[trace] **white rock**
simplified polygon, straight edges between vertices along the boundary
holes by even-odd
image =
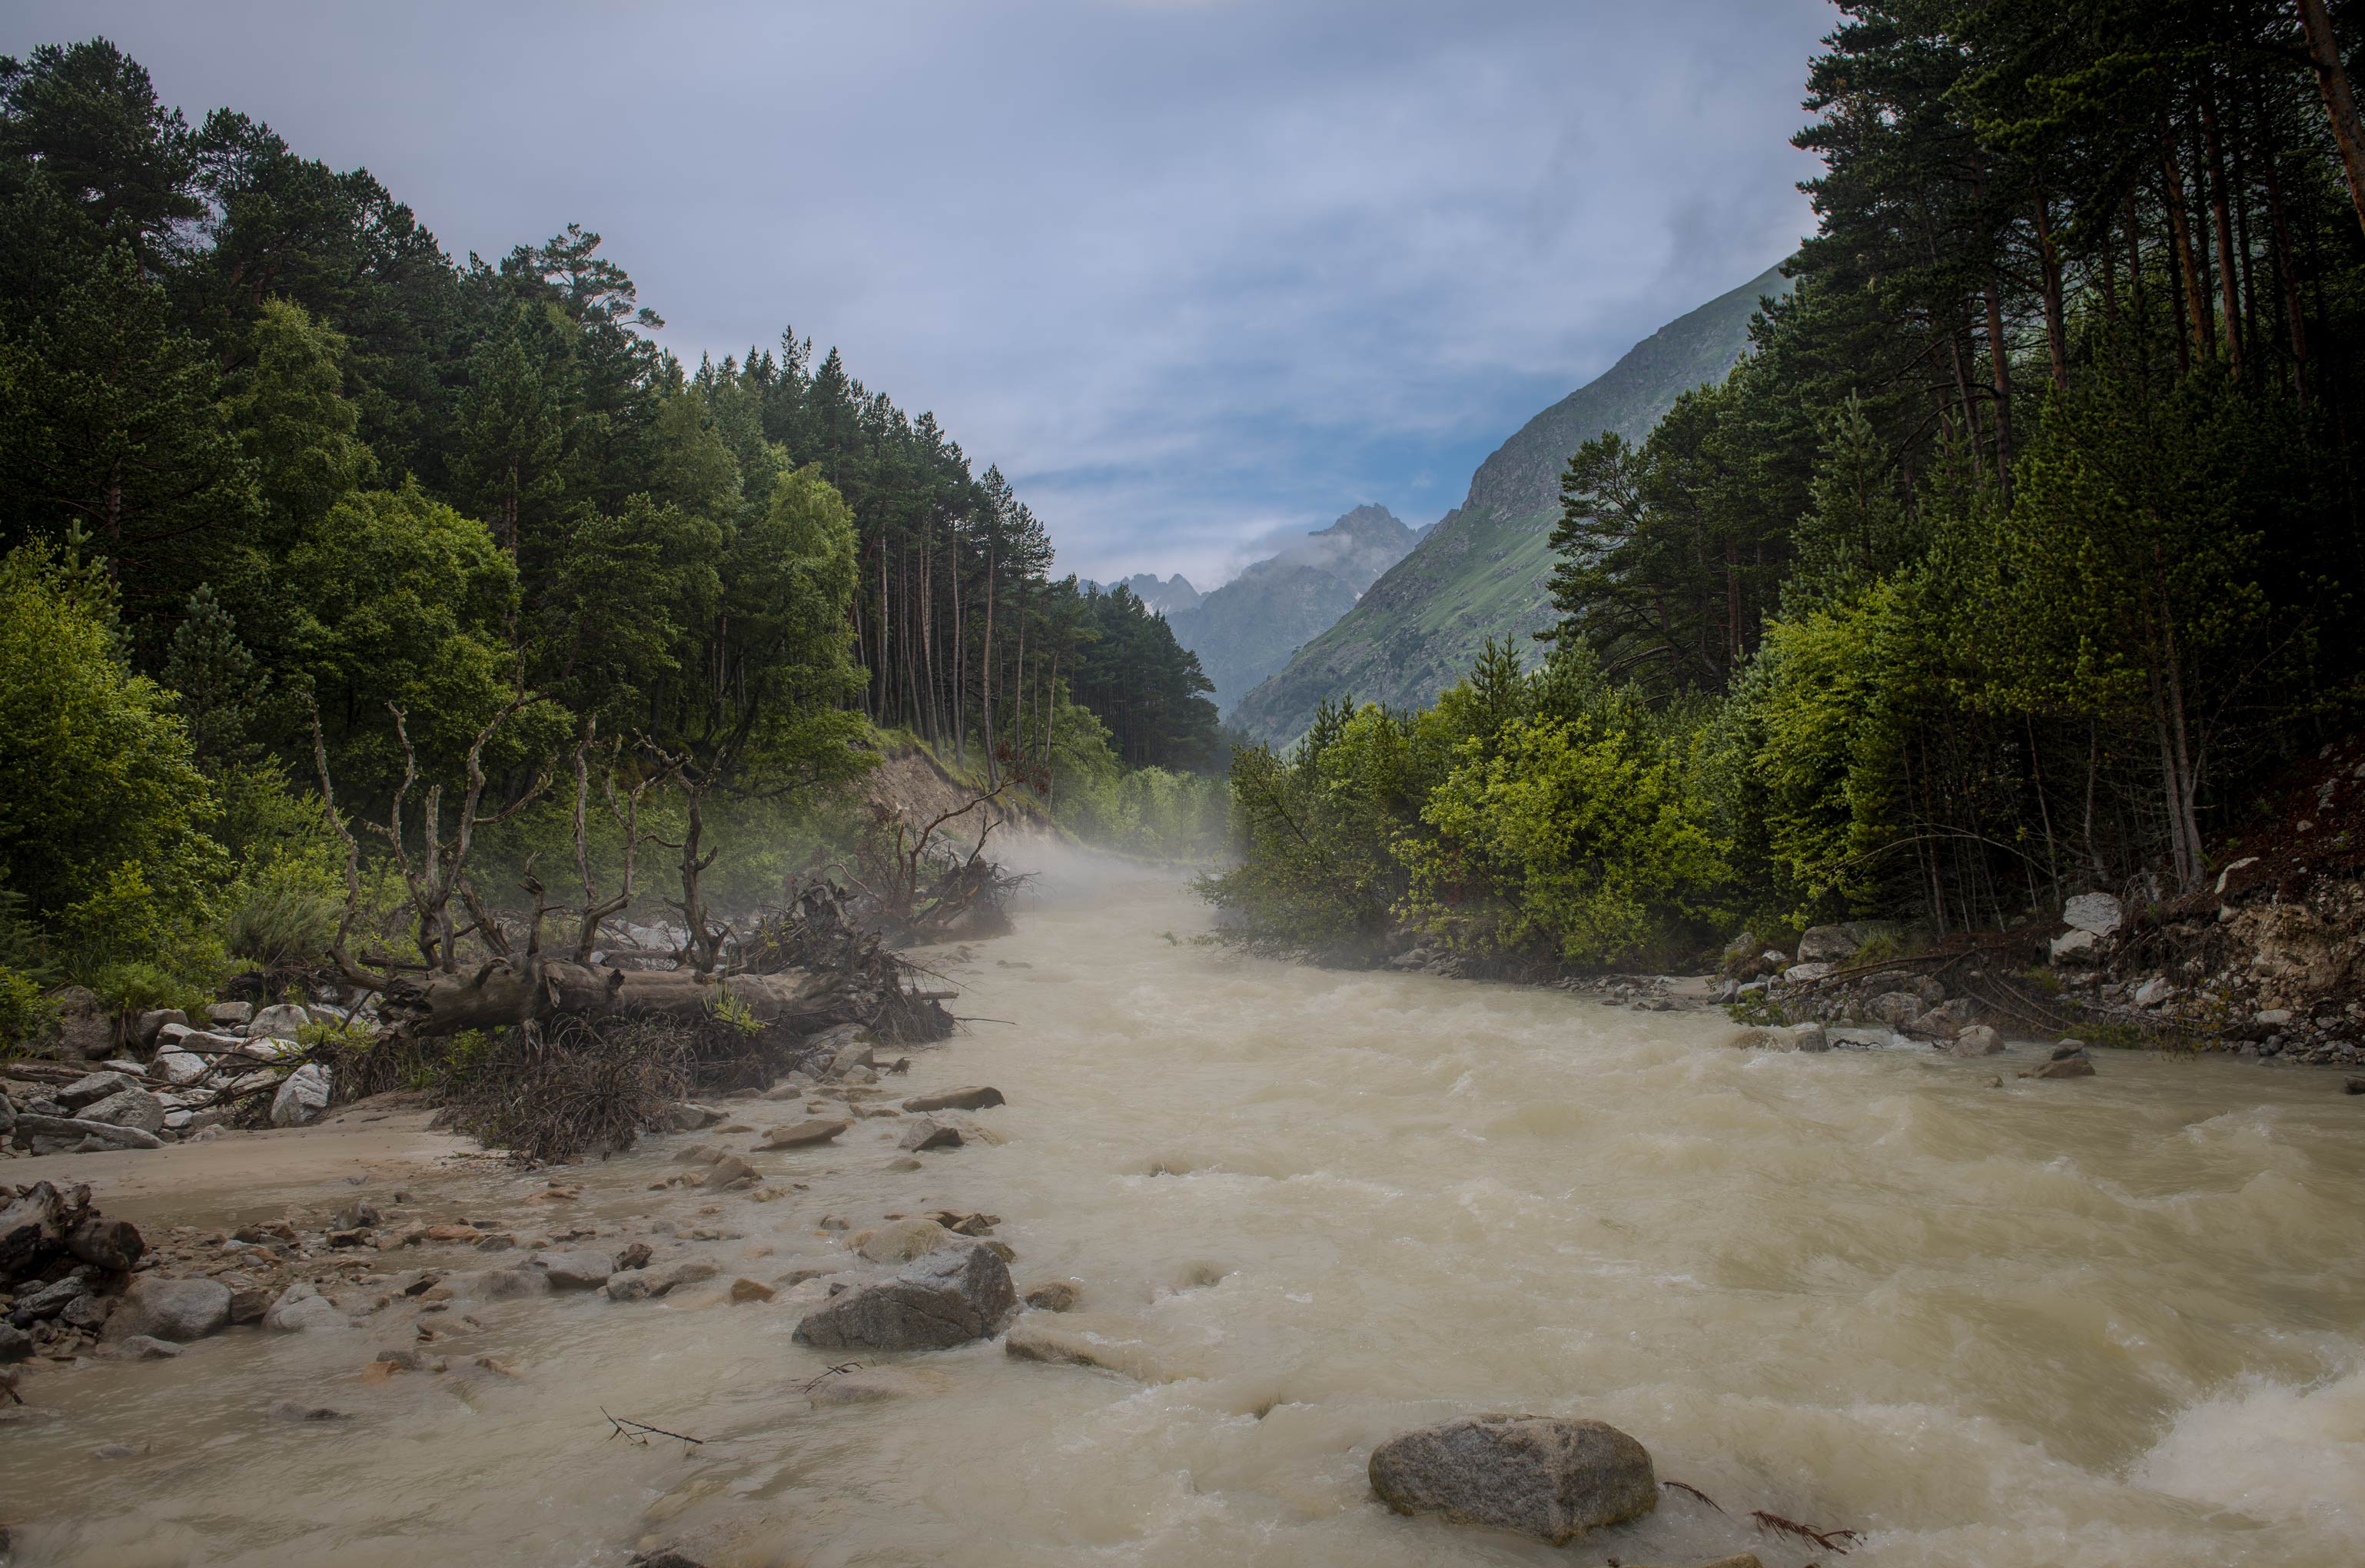
[[[263,1321],[265,1327],[281,1332],[302,1332],[320,1328],[342,1328],[351,1327],[350,1321],[308,1282],[290,1285],[265,1312]]]
[[[331,1088],[330,1070],[319,1063],[308,1063],[293,1072],[281,1085],[274,1098],[269,1117],[273,1126],[284,1127],[300,1126],[314,1120],[328,1105]]]
[[[1834,967],[1832,963],[1816,961],[1798,964],[1784,971],[1782,978],[1787,981],[1804,982],[1821,979],[1832,972]]]
[[[2253,1015],[2253,1023],[2261,1026],[2277,1027],[2290,1025],[2293,1014],[2290,1009],[2269,1009],[2256,1012]]]
[[[2124,916],[2121,902],[2111,894],[2095,892],[2078,895],[2067,901],[2062,913],[2063,923],[2075,929],[2089,932],[2099,937],[2111,935],[2122,926]]]
[[[246,1040],[238,1047],[240,1054],[261,1060],[273,1061],[293,1058],[301,1055],[305,1048],[292,1040],[275,1036],[262,1036]]]
[[[2235,873],[2257,863],[2258,857],[2247,857],[2230,863],[2223,869],[2215,886],[2215,892],[2221,895],[2225,891],[2230,877]]]
[[[207,1031],[188,1030],[171,1039],[172,1048],[185,1052],[207,1055],[221,1055],[239,1051],[248,1043],[243,1036]]]
[[[2162,976],[2153,976],[2144,981],[2131,998],[2135,1006],[2146,1008],[2156,1007],[2177,995],[2177,988]]]

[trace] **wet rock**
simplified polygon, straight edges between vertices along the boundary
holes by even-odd
[[[268,1409],[269,1417],[275,1420],[314,1423],[341,1421],[352,1418],[347,1414],[326,1406],[305,1405],[299,1402],[285,1400],[274,1403]]]
[[[1990,1025],[1972,1025],[1960,1031],[1948,1046],[1950,1053],[1960,1058],[1979,1058],[2001,1053],[2006,1047],[1999,1032]]]
[[[1055,1280],[1037,1283],[1025,1293],[1024,1301],[1028,1307],[1055,1314],[1070,1312],[1080,1303],[1081,1292],[1071,1281]]]
[[[2027,1078],[2040,1080],[2064,1080],[2097,1076],[2092,1061],[2081,1053],[2044,1063],[2019,1075]]]
[[[1875,996],[1865,1007],[1866,1016],[1894,1029],[1903,1029],[1922,1014],[1925,1010],[1922,997],[1907,991],[1894,991]]]
[[[479,1300],[495,1301],[518,1299],[547,1294],[553,1285],[544,1270],[527,1268],[488,1270],[468,1277],[459,1282],[467,1293]]]
[[[627,1271],[645,1267],[652,1258],[652,1249],[645,1243],[634,1242],[621,1249],[615,1256],[614,1271]]]
[[[172,1279],[151,1273],[134,1276],[108,1323],[104,1338],[113,1343],[144,1335],[183,1345],[207,1337],[228,1325],[230,1294],[229,1287],[212,1279]]]
[[[9,1322],[20,1328],[57,1316],[68,1306],[89,1293],[92,1283],[80,1271],[64,1278],[21,1292],[15,1300],[9,1313]]]
[[[253,1016],[247,1026],[246,1033],[250,1038],[273,1038],[292,1042],[298,1040],[298,1031],[314,1021],[308,1011],[299,1005],[284,1003],[264,1008]]]
[[[0,1322],[0,1365],[19,1361],[28,1359],[33,1353],[35,1343],[30,1334],[5,1322]]]
[[[309,1282],[299,1282],[287,1287],[263,1314],[263,1326],[275,1331],[290,1333],[351,1327],[347,1318]]]
[[[914,1396],[929,1392],[924,1383],[908,1373],[891,1369],[870,1368],[825,1377],[812,1385],[807,1395],[814,1407],[871,1404]]]
[[[180,1344],[143,1334],[129,1336],[118,1342],[118,1348],[124,1355],[139,1360],[164,1360],[179,1356],[185,1348]]]
[[[815,1146],[830,1142],[853,1126],[851,1119],[809,1118],[802,1121],[775,1127],[768,1133],[759,1148],[767,1150]]]
[[[1005,1263],[982,1245],[941,1249],[908,1265],[892,1280],[845,1292],[801,1321],[793,1336],[798,1342],[821,1348],[887,1350],[944,1349],[992,1336],[1015,1309],[1017,1298]]]
[[[552,1286],[563,1290],[593,1290],[606,1284],[611,1275],[618,1271],[614,1261],[609,1255],[594,1250],[582,1249],[564,1251],[547,1251],[538,1255],[537,1263],[547,1276]]]
[[[691,1103],[681,1103],[667,1107],[666,1113],[668,1126],[675,1131],[697,1131],[724,1120],[723,1111]]]
[[[688,1146],[675,1154],[672,1162],[681,1164],[711,1165],[724,1158],[724,1150],[712,1144],[699,1143]]]
[[[2177,987],[2162,976],[2154,976],[2146,980],[2135,990],[2130,999],[2134,1006],[2147,1009],[2157,1007],[2174,998],[2177,993]]]
[[[729,1289],[729,1299],[735,1304],[771,1301],[777,1294],[774,1288],[751,1279],[742,1277],[734,1280]]]
[[[1744,1029],[1732,1042],[1739,1048],[1773,1051],[1823,1052],[1830,1048],[1826,1028],[1817,1022],[1793,1025]]]
[[[280,1086],[273,1097],[269,1119],[275,1127],[299,1126],[315,1120],[327,1107],[332,1092],[330,1068],[319,1062],[309,1062],[296,1070]]]
[[[232,1289],[228,1321],[233,1325],[259,1323],[267,1312],[272,1303],[272,1294],[268,1289],[257,1285]]]
[[[963,1141],[961,1133],[957,1128],[931,1121],[924,1120],[912,1125],[899,1141],[899,1148],[913,1153],[936,1149],[959,1147]]]
[[[1970,998],[1956,998],[1933,1006],[1903,1026],[1904,1032],[1941,1041],[1951,1041],[1975,1022],[1979,1004]]]
[[[914,1113],[949,1110],[974,1111],[1007,1103],[1005,1098],[998,1089],[983,1086],[970,1086],[913,1097],[902,1102],[902,1111]]]
[[[2343,1092],[2348,1095],[2365,1095],[2365,1077],[2351,1076],[2344,1080]]]
[[[762,1179],[761,1172],[737,1157],[726,1155],[708,1169],[703,1184],[712,1189],[723,1190],[754,1185]]]
[[[713,1278],[720,1271],[714,1263],[700,1260],[683,1260],[666,1265],[618,1271],[604,1282],[611,1299],[617,1302],[640,1301],[662,1296],[681,1285],[699,1282]]]
[[[1586,1532],[1642,1517],[1657,1506],[1658,1490],[1649,1452],[1631,1436],[1599,1421],[1492,1414],[1463,1417],[1400,1435],[1376,1447],[1368,1464],[1371,1485],[1380,1500],[1400,1514],[1438,1514],[1451,1522],[1503,1529],[1562,1545]]]
[[[909,1219],[889,1223],[873,1231],[865,1233],[856,1243],[857,1253],[871,1262],[901,1264],[924,1256],[955,1241],[953,1234],[933,1220]]]

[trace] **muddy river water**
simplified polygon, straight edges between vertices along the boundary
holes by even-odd
[[[656,1541],[693,1542],[707,1563],[1087,1566],[1684,1563],[1753,1550],[1772,1568],[1844,1560],[1751,1527],[1752,1509],[1859,1533],[1848,1568],[2164,1568],[2238,1563],[2345,1568],[2365,1560],[2365,1105],[2319,1074],[2104,1053],[2095,1080],[2044,1083],[1917,1052],[1748,1055],[1716,1014],[1636,1014],[1545,991],[1287,967],[1193,943],[1207,915],[1174,878],[1065,861],[1049,868],[1013,936],[936,956],[980,1023],[912,1068],[914,1089],[991,1082],[1011,1102],[976,1118],[1001,1137],[896,1171],[892,1119],[863,1123],[829,1150],[748,1157],[795,1193],[775,1204],[649,1189],[684,1137],[586,1169],[580,1223],[635,1235],[662,1220],[733,1273],[770,1281],[844,1249],[818,1222],[953,1208],[998,1214],[1020,1283],[1071,1277],[1085,1298],[1070,1323],[1136,1375],[1014,1361],[994,1343],[897,1361],[920,1392],[889,1403],[815,1406],[800,1389],[834,1359],[791,1343],[796,1302],[612,1305],[589,1294],[453,1306],[438,1350],[454,1370],[364,1384],[357,1369],[415,1331],[398,1306],[346,1333],[232,1331],[156,1364],[91,1363],[42,1383],[56,1414],[0,1426],[0,1502],[26,1564],[609,1564]],[[1650,1519],[1560,1550],[1385,1513],[1364,1480],[1371,1446],[1406,1428],[1477,1409],[1595,1416],[1622,1427],[1723,1511],[1676,1491]],[[546,1228],[548,1211],[520,1206],[545,1178],[473,1165],[424,1179],[420,1204]],[[336,1201],[318,1186],[249,1194],[255,1215]],[[706,1440],[619,1440],[602,1410]],[[296,1424],[267,1414],[286,1399],[338,1407],[345,1421]]]

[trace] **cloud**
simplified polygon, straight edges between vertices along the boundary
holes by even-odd
[[[865,5],[291,6],[247,0],[22,0],[0,24],[0,49],[106,32],[194,115],[226,103],[268,120],[308,154],[371,168],[454,250],[497,254],[577,219],[601,232],[686,356],[771,342],[784,324],[843,349],[855,373],[912,410],[932,409],[979,464],[998,463],[1051,526],[1063,566],[1098,577],[1182,570],[1205,588],[1239,567],[1253,540],[1319,527],[1361,500],[1381,500],[1418,527],[1459,501],[1476,461],[1533,412],[1606,368],[1632,341],[1784,256],[1810,219],[1792,184],[1813,170],[1788,143],[1808,54],[1831,15],[1823,0],[1503,0],[1440,6],[1429,0],[872,0]]]

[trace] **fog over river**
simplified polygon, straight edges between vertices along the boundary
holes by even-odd
[[[454,1372],[360,1386],[354,1373],[393,1332],[221,1337],[160,1365],[97,1364],[52,1383],[63,1417],[0,1428],[0,1490],[29,1563],[622,1564],[635,1541],[696,1540],[707,1562],[1045,1567],[1678,1563],[1753,1550],[1772,1568],[1842,1561],[1751,1529],[1751,1509],[1864,1532],[1847,1568],[2163,1568],[2241,1563],[2348,1568],[2365,1556],[2365,1114],[2321,1074],[2099,1053],[2095,1080],[2018,1082],[2011,1058],[1972,1063],[1916,1053],[1745,1054],[1720,1014],[1635,1014],[1548,991],[1291,967],[1193,943],[1208,916],[1176,877],[1067,859],[1049,866],[1011,937],[933,955],[978,1023],[943,1048],[913,1052],[913,1090],[992,1083],[1010,1102],[976,1118],[1000,1137],[894,1172],[893,1120],[860,1123],[833,1149],[747,1156],[776,1181],[811,1183],[778,1204],[648,1190],[685,1137],[579,1171],[602,1236],[659,1218],[729,1228],[711,1255],[762,1281],[842,1249],[817,1223],[948,1207],[998,1214],[1020,1283],[1072,1276],[1085,1299],[1066,1327],[1100,1335],[1132,1377],[1011,1361],[997,1343],[902,1359],[930,1392],[891,1403],[815,1407],[798,1389],[834,1358],[790,1343],[797,1305],[615,1305],[587,1294],[469,1307],[485,1331],[450,1346]],[[1372,1445],[1407,1428],[1479,1409],[1600,1417],[1726,1511],[1670,1490],[1656,1516],[1562,1549],[1387,1514],[1364,1478]],[[486,1169],[440,1179],[449,1213],[506,1214],[544,1179]],[[334,1405],[354,1418],[314,1427],[264,1417],[284,1398]],[[601,1408],[708,1441],[615,1440]],[[460,1375],[480,1349],[522,1375]],[[103,1463],[90,1450],[119,1440],[150,1451]],[[547,1228],[549,1210],[516,1208],[510,1224]]]

